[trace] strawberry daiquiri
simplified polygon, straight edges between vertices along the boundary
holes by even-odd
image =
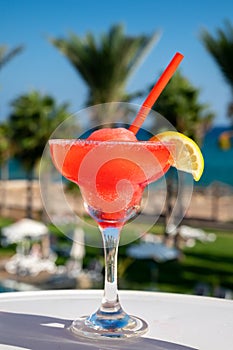
[[[138,336],[144,333],[148,329],[145,321],[125,313],[119,302],[117,288],[117,251],[120,235],[120,230],[126,221],[136,215],[139,211],[143,191],[148,184],[158,179],[169,169],[172,160],[171,153],[172,144],[158,141],[138,141],[135,135],[130,131],[124,128],[108,128],[95,131],[86,139],[50,139],[50,150],[54,165],[62,175],[79,186],[82,194],[86,209],[98,224],[102,233],[105,252],[105,290],[101,306],[93,315],[75,320],[72,325],[71,330],[78,335],[84,335],[88,337],[102,337],[121,338]]]
[[[203,158],[198,147],[193,141],[181,134],[174,132],[163,132],[147,141],[137,141],[136,135],[153,105],[165,86],[168,82],[183,58],[183,54],[177,53],[163,73],[144,102],[129,129],[121,128],[107,128],[94,131],[87,139],[53,139],[49,141],[51,154],[53,162],[58,171],[66,178],[79,186],[87,212],[97,223],[101,231],[105,258],[105,275],[104,292],[101,304],[97,311],[89,316],[82,316],[73,321],[70,329],[75,335],[96,339],[118,339],[141,336],[149,329],[147,323],[140,318],[127,314],[121,306],[118,295],[117,280],[117,254],[121,229],[126,221],[138,214],[144,189],[148,184],[157,180],[164,175],[171,166],[175,166],[178,170],[190,172],[197,181],[203,172]]]
[[[123,128],[118,128],[114,129],[100,129],[89,136],[86,140],[82,139],[74,140],[50,140],[51,152],[54,164],[62,175],[71,181],[75,182],[80,187],[85,204],[89,208],[89,212],[98,222],[99,226],[106,226],[106,221],[111,221],[113,225],[122,226],[127,219],[133,215],[139,209],[142,193],[146,185],[158,179],[169,169],[171,156],[168,145],[160,142],[142,142],[138,141],[132,132]]]

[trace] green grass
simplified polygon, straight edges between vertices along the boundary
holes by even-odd
[[[210,231],[215,233],[217,238],[215,242],[202,243],[198,242],[194,247],[183,249],[181,258],[177,261],[158,264],[152,260],[136,260],[127,256],[126,251],[131,242],[135,243],[139,236],[139,232],[144,233],[147,229],[149,225],[130,223],[121,235],[121,244],[119,250],[118,269],[120,289],[158,290],[166,292],[187,293],[194,294],[194,289],[198,282],[208,284],[211,292],[217,286],[221,286],[233,290],[233,232],[221,232],[220,230]],[[84,225],[85,237],[88,244],[86,247],[86,255],[84,261],[85,268],[92,260],[98,258],[103,264],[103,251],[101,247],[101,236],[97,228],[87,218],[87,225]],[[57,237],[59,246],[71,247],[72,241],[54,227],[50,226],[51,233]],[[15,246],[0,247],[0,256],[6,256],[14,253]],[[149,230],[157,235],[163,232],[163,225],[156,225]],[[0,228],[10,223],[10,220],[0,219]],[[59,265],[65,263],[66,259],[59,257],[58,261]]]
[[[198,280],[209,284],[213,287],[219,285],[223,286],[227,288],[233,289],[233,234],[219,233],[215,242],[211,243],[199,243],[194,247],[190,250],[185,249],[185,259],[183,259],[182,265],[184,273],[185,280]]]
[[[0,229],[5,226],[8,225],[13,222],[13,220],[9,218],[1,218],[0,216]]]
[[[185,248],[182,252],[182,258],[178,261],[174,261],[161,264],[157,264],[147,260],[140,261],[135,260],[127,270],[123,279],[130,281],[131,287],[137,289],[140,285],[142,289],[155,289],[166,292],[187,293],[194,293],[195,286],[200,282],[208,285],[211,293],[215,287],[220,286],[233,290],[233,232],[225,233],[216,231],[217,238],[215,242],[203,243],[198,242],[193,248]],[[129,283],[122,282],[127,289]]]

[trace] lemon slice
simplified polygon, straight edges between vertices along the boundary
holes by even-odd
[[[194,141],[188,137],[178,132],[171,131],[167,131],[156,135],[151,138],[150,141],[170,142],[175,145],[174,150],[170,153],[172,153],[172,161],[171,165],[175,167],[179,170],[191,173],[195,181],[197,181],[201,178],[204,168],[204,160],[200,149]]]

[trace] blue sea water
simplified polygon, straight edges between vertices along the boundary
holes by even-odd
[[[201,179],[197,184],[199,186],[208,186],[215,182],[218,182],[232,186],[233,186],[233,138],[232,140],[232,144],[230,149],[225,151],[220,149],[218,141],[219,135],[224,131],[229,130],[225,127],[213,127],[206,135],[203,143],[202,150],[205,162],[205,166],[203,175]],[[26,174],[23,168],[17,160],[11,159],[9,162],[9,175],[10,179],[26,179]]]
[[[25,179],[26,177],[26,173],[23,167],[18,160],[14,159],[10,159],[9,164],[8,162],[9,175],[9,179],[12,180],[20,179]]]
[[[233,139],[231,139],[231,145],[230,149],[226,150],[222,150],[219,146],[219,137],[221,133],[231,129],[224,127],[215,127],[210,130],[206,135],[203,143],[202,150],[205,162],[205,166],[203,176],[198,184],[203,186],[207,186],[214,182],[220,182],[228,185],[233,186]]]

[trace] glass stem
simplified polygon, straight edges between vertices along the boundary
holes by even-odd
[[[120,235],[120,228],[114,227],[108,227],[106,228],[101,228],[102,237],[103,241],[104,252],[105,262],[105,279],[104,294],[101,307],[101,311],[108,312],[115,312],[119,311],[120,307],[118,295],[117,276],[117,260],[118,250]]]

